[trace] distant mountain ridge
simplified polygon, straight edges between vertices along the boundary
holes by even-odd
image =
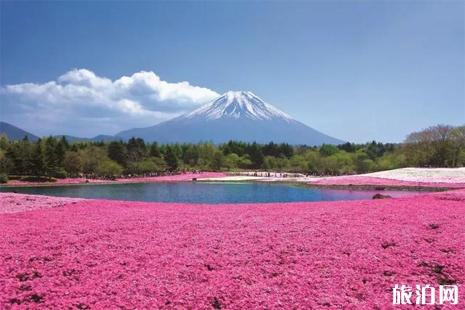
[[[105,135],[98,135],[94,137],[90,138],[86,138],[78,137],[67,135],[59,135],[54,137],[64,137],[70,142],[76,142],[80,141],[84,142],[88,141],[95,142],[108,142],[122,140],[122,138],[117,136]]]
[[[251,92],[239,91],[229,91],[212,102],[193,111],[151,127],[131,129],[116,134],[125,139],[133,137],[140,137],[147,141],[156,141],[162,143],[185,142],[194,143],[204,141],[208,141],[216,143],[222,143],[232,140],[248,142],[268,143],[272,141],[277,143],[284,142],[292,144],[320,145],[325,144],[339,144],[345,141],[328,136],[294,119],[286,113],[267,103]]]
[[[25,138],[23,137],[27,137],[29,141],[36,141],[40,138],[39,137],[31,133],[13,125],[5,122],[0,121],[0,135],[5,135],[11,140],[21,140]]]
[[[31,133],[13,125],[6,122],[0,121],[0,135],[4,134],[11,140],[22,140],[26,135],[30,141],[38,141],[39,137]],[[86,138],[78,137],[67,135],[55,135],[54,137],[59,138],[64,137],[70,142],[84,141],[82,142],[89,141],[99,142],[101,141],[106,142],[110,141],[121,140],[122,138],[117,136],[105,135],[98,135],[92,138]]]

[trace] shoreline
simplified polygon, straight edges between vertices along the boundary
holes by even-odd
[[[446,185],[448,186],[420,185],[413,183],[409,185],[384,185],[364,184],[360,185],[354,184],[348,184],[344,185],[340,184],[323,184],[311,183],[293,180],[267,180],[259,179],[261,180],[253,179],[241,180],[219,179],[210,180],[204,179],[202,180],[198,180],[198,182],[203,183],[215,182],[220,183],[261,183],[284,184],[304,187],[313,188],[330,189],[353,190],[387,191],[392,190],[405,191],[434,192],[443,192],[453,190],[461,189],[465,188],[465,184],[457,187]]]
[[[84,185],[109,185],[143,183],[174,182],[192,182],[194,177],[197,182],[251,182],[292,184],[318,188],[364,190],[376,190],[429,191],[444,191],[465,188],[465,168],[403,168],[400,169],[384,171],[367,174],[326,177],[279,177],[253,176],[251,171],[241,175],[236,175],[229,172],[211,172],[189,173],[175,175],[148,177],[122,178],[112,181],[108,180],[90,179],[88,183],[85,178],[65,179],[60,179],[56,182],[50,182],[46,183],[38,182],[22,182],[14,181],[7,184],[1,184],[0,188],[19,187],[38,187]]]
[[[122,179],[116,181],[80,183],[67,183],[27,184],[3,186],[3,188],[26,187],[78,186],[139,184],[150,183],[196,182],[203,183],[215,182],[222,183],[259,183],[282,184],[311,188],[322,188],[339,190],[362,190],[383,192],[388,191],[422,192],[418,195],[402,197],[390,197],[389,200],[394,201],[405,199],[413,199],[420,196],[446,195],[465,194],[465,184],[424,182],[410,182],[380,178],[369,178],[368,180],[377,179],[377,184],[363,184],[367,179],[364,175],[346,176],[318,178],[312,178],[313,183],[307,180],[298,180],[291,178],[268,179],[260,177],[242,177],[232,176],[219,172],[204,172],[206,173],[188,174],[144,178]],[[223,203],[216,204],[212,203],[160,202],[155,201],[151,202],[132,200],[113,200],[94,198],[81,198],[35,194],[27,194],[5,191],[0,193],[2,200],[8,199],[19,207],[19,211],[15,211],[11,213],[33,210],[37,208],[28,205],[23,211],[20,200],[39,202],[39,209],[47,209],[44,205],[51,204],[53,209],[56,205],[60,207],[68,204],[74,204],[84,201],[94,201],[104,203],[124,203],[129,204],[133,203],[182,205],[201,206],[213,205],[214,206],[256,205],[307,204],[332,203],[330,201],[275,202]],[[336,203],[347,204],[354,202],[366,202],[375,201],[371,199],[363,199],[361,200],[345,200],[335,201]],[[16,209],[10,205],[5,208]],[[0,207],[0,215],[3,213]],[[197,180],[193,181],[194,176]]]
[[[386,185],[362,184],[322,184],[310,183],[292,180],[240,180],[218,179],[212,180],[208,179],[199,179],[195,181],[187,179],[183,180],[145,180],[123,181],[94,182],[70,183],[48,183],[44,184],[40,183],[26,184],[16,184],[0,185],[0,189],[5,188],[31,188],[54,187],[90,186],[112,185],[139,184],[164,183],[189,182],[208,183],[267,183],[289,185],[313,188],[345,190],[363,190],[378,191],[382,192],[391,190],[396,191],[413,191],[429,193],[430,192],[443,192],[453,190],[457,190],[465,188],[465,185],[454,186],[446,185],[439,185],[437,186],[428,184],[424,185],[414,183],[407,185]]]
[[[199,173],[190,173],[171,175],[148,177],[121,178],[119,179],[111,180],[93,179],[77,178],[57,179],[57,182],[41,182],[11,181],[6,184],[0,184],[0,188],[17,187],[47,187],[54,186],[97,185],[113,185],[122,184],[145,183],[174,182],[187,182],[192,181],[193,178],[198,178],[221,177],[227,174],[220,172],[201,172]]]

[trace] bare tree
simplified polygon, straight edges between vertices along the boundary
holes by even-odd
[[[457,127],[446,125],[436,125],[418,132],[414,132],[408,135],[404,144],[404,149],[406,153],[408,162],[413,165],[420,166],[455,167],[464,164],[462,157],[462,153],[465,146],[465,126]]]

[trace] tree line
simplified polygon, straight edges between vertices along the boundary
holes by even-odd
[[[114,178],[120,176],[156,175],[183,170],[235,171],[240,170],[259,170],[297,172],[315,175],[335,175],[361,173],[399,168],[409,166],[426,167],[457,167],[465,165],[465,126],[457,127],[438,125],[409,135],[403,144],[372,142],[363,144],[347,143],[339,145],[323,145],[319,147],[303,146],[294,146],[284,143],[278,144],[271,142],[267,144],[249,143],[234,141],[218,145],[207,143],[189,144],[169,144],[147,143],[141,138],[132,138],[127,141],[99,142],[79,142],[69,143],[65,137],[47,137],[34,142],[29,141],[26,136],[22,141],[13,141],[4,136],[0,137],[0,181],[6,181],[8,177],[39,180],[46,179],[85,176],[89,178]]]

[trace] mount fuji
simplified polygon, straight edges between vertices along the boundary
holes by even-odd
[[[191,112],[161,123],[151,127],[132,129],[120,132],[116,136],[126,139],[133,137],[140,137],[147,141],[156,141],[161,143],[186,142],[194,143],[203,141],[217,143],[222,143],[232,140],[248,142],[266,143],[270,142],[281,143],[314,145],[343,143],[343,141],[324,134],[294,119],[272,105],[267,103],[251,92],[237,91],[229,91],[212,102],[201,107]]]

